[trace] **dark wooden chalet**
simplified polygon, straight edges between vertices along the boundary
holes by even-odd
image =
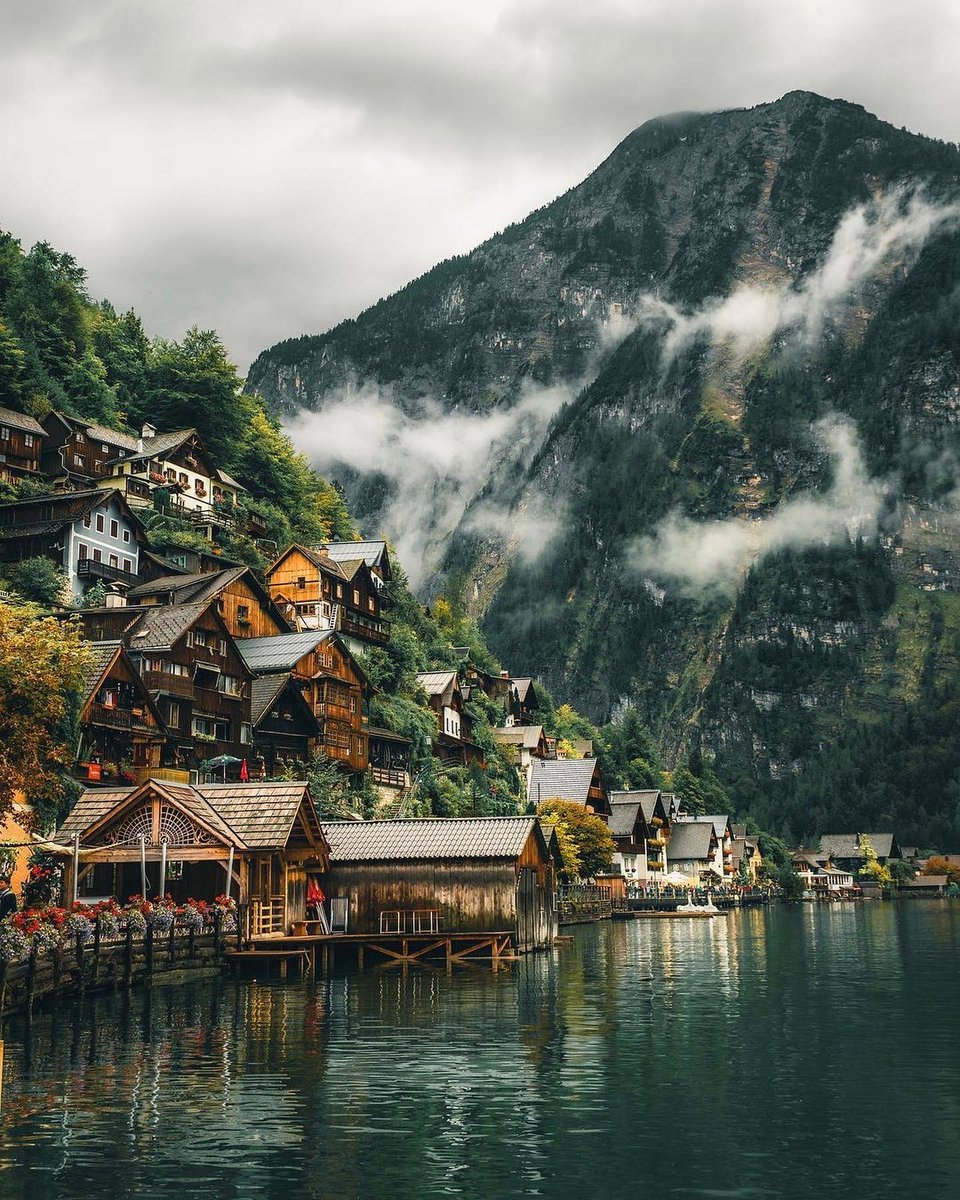
[[[323,548],[313,549],[296,544],[287,548],[266,571],[266,581],[272,598],[290,622],[302,630],[329,630],[337,632],[348,641],[351,651],[361,653],[365,645],[385,645],[390,639],[390,625],[383,615],[388,600],[382,583],[373,573],[362,556],[351,560],[334,561]]]
[[[885,865],[889,860],[901,858],[900,849],[894,834],[887,832],[881,833],[854,833],[824,834],[820,840],[820,852],[830,858],[838,867],[856,874],[862,867],[864,860],[861,839],[866,838],[876,854],[879,862]]]
[[[381,727],[369,726],[367,730],[369,746],[369,770],[374,781],[379,787],[402,790],[411,785],[411,750],[412,742],[407,738]]]
[[[554,799],[571,801],[581,804],[602,817],[608,818],[610,814],[610,801],[598,760],[594,758],[572,759],[534,759],[531,764],[529,784],[529,800],[535,805]]]
[[[511,714],[511,696],[513,685],[508,672],[504,671],[497,674],[485,671],[477,666],[468,663],[464,669],[464,686],[479,689],[492,701],[502,704],[507,715]]]
[[[44,473],[47,477],[65,486],[84,487],[114,474],[116,461],[135,455],[144,442],[137,437],[54,409],[44,420],[45,444],[41,462]],[[149,489],[143,494],[149,499]]]
[[[253,726],[254,757],[250,768],[252,777],[260,778],[277,775],[290,765],[307,763],[322,734],[321,723],[313,713],[300,681],[294,679],[289,672],[254,676],[251,687],[251,714]]]
[[[45,433],[43,426],[31,416],[0,406],[0,481],[13,484],[25,479],[35,478],[40,474],[42,453]]]
[[[192,786],[151,779],[134,788],[85,790],[54,837],[64,846],[80,840],[79,896],[114,896],[122,900],[143,892],[141,853],[147,859],[147,896],[170,893],[179,903],[189,898],[208,901],[227,892],[245,906],[250,936],[281,936],[305,916],[308,876],[321,877],[329,868],[329,852],[307,783],[300,782],[231,784]],[[66,866],[65,892],[72,894],[72,859]],[[161,863],[166,860],[165,878],[160,880]],[[232,860],[232,878],[226,874]]]
[[[387,544],[384,540],[338,542],[332,541],[325,544],[324,551],[333,562],[353,562],[361,558],[376,577],[384,583],[389,583],[393,577]]]
[[[466,708],[456,670],[420,672],[416,677],[418,683],[426,693],[437,722],[437,733],[434,739],[434,753],[441,761],[454,764],[465,765],[472,762],[483,763],[483,749],[471,740],[472,718]]]
[[[170,738],[157,706],[121,642],[116,640],[89,644],[90,660],[86,669],[81,698],[80,725],[81,733],[76,762],[77,774],[91,784],[120,786],[141,781],[161,766],[162,750]]]
[[[556,757],[551,751],[548,739],[541,725],[525,726],[514,726],[494,729],[493,734],[496,741],[504,750],[509,761],[523,771],[527,771],[534,758]]]
[[[508,817],[398,820],[322,823],[329,846],[331,863],[327,896],[347,900],[350,932],[375,934],[395,928],[438,930],[440,934],[511,933],[518,951],[551,948],[558,928],[554,901],[556,874],[561,862],[554,836],[545,833],[536,817]]]
[[[244,566],[234,566],[218,572],[170,575],[141,584],[130,590],[128,596],[129,602],[147,605],[172,605],[216,600],[218,610],[233,638],[263,638],[291,632],[291,627],[251,568]]]
[[[96,640],[111,638],[122,640],[148,689],[157,700],[171,738],[161,765],[171,771],[175,780],[188,780],[190,771],[203,771],[202,763],[226,754],[241,761],[251,757],[252,739],[250,683],[253,673],[248,669],[213,600],[198,604],[167,606],[131,606],[83,611],[81,616],[86,634]],[[229,768],[236,775],[240,766]]]
[[[309,630],[272,637],[241,640],[237,644],[250,670],[257,675],[289,674],[301,687],[310,709],[321,725],[317,746],[329,757],[350,771],[365,771],[370,760],[365,719],[365,701],[370,689],[366,675],[344,640],[332,631]]]
[[[534,717],[540,706],[540,700],[533,680],[528,677],[512,678],[509,700],[508,723],[520,725],[534,724]]]

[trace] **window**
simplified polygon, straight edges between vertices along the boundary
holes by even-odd
[[[110,523],[110,537],[116,539],[119,535],[119,525],[117,520],[113,519]]]
[[[77,443],[83,443],[85,440],[84,434],[79,430],[75,432],[74,438]]]
[[[115,568],[119,568],[119,560],[117,554],[109,554],[109,565]]]
[[[109,455],[109,447],[105,444],[101,444],[101,451],[104,456]]]
[[[253,739],[252,736],[252,725],[248,723],[241,723],[240,730],[240,742],[243,744],[251,744]]]
[[[182,708],[180,702],[176,700],[170,699],[167,703],[167,715],[166,719],[169,726],[179,729],[181,725],[182,717]]]
[[[84,527],[89,528],[91,527],[91,516],[88,512],[83,518],[83,523]]]
[[[301,590],[305,589],[306,583],[305,577],[301,576],[297,578],[297,588]]]
[[[9,427],[5,426],[0,426],[0,440],[6,441],[10,441],[10,431]]]
[[[73,457],[74,465],[78,467],[83,467],[84,463],[83,457],[79,454],[74,453]]]
[[[102,471],[103,467],[103,462],[99,460],[95,460],[94,465],[94,469],[97,471]]]
[[[29,448],[33,447],[35,443],[35,439],[33,433],[25,433],[24,437],[24,441],[25,447]]]
[[[93,552],[93,560],[96,562],[102,562],[102,552],[99,548],[95,548]]]
[[[369,612],[375,612],[375,602],[372,596],[368,597],[367,604]]]
[[[122,539],[124,543],[129,543],[131,539],[130,529],[123,529]]]
[[[78,545],[78,556],[81,560],[89,558],[89,548],[85,543],[81,542]]]
[[[128,558],[123,558],[123,570],[128,573],[132,573],[132,561]]]
[[[220,638],[218,644],[218,648],[220,656],[226,656],[227,652],[227,644],[225,638]]]
[[[227,695],[234,696],[238,696],[242,695],[242,682],[240,678],[235,676],[225,674],[221,674],[218,683],[218,691]]]
[[[237,604],[237,617],[239,622],[244,623],[249,623],[249,606]]]
[[[188,476],[186,472],[179,472],[179,481],[182,485],[186,485],[189,481]]]
[[[105,523],[104,516],[101,512],[96,515],[96,530],[99,532],[104,532],[105,527]]]
[[[354,607],[360,607],[360,593],[358,589],[353,589],[353,601]]]

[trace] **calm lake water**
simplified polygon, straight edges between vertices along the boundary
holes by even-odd
[[[0,1130],[0,1196],[54,1198],[295,1196],[328,1198],[515,1197],[957,1197],[960,1193],[960,903],[921,902],[751,910],[708,921],[644,921],[580,929],[573,947],[526,959],[500,971],[373,970],[312,983],[238,984],[219,979],[89,1000],[74,1010],[36,1016],[28,1039],[21,1025],[8,1026]]]

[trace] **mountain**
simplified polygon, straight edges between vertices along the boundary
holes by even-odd
[[[895,128],[851,104],[797,91],[751,110],[665,117],[640,126],[584,183],[463,257],[442,264],[392,297],[321,336],[287,341],[259,355],[247,380],[328,465],[341,455],[341,477],[359,520],[399,538],[432,521],[435,535],[421,544],[441,564],[448,594],[481,620],[494,652],[604,719],[634,708],[652,728],[668,761],[696,769],[708,761],[757,821],[797,838],[834,826],[860,829],[894,822],[902,838],[960,846],[960,753],[955,735],[960,654],[960,448],[957,433],[960,404],[960,150]],[[417,457],[418,436],[444,464],[431,475]],[[344,441],[342,417],[371,420]],[[385,427],[405,452],[391,458]]]

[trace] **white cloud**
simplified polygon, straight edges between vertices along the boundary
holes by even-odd
[[[778,287],[747,285],[736,288],[727,297],[715,299],[689,314],[654,296],[642,299],[638,315],[648,321],[667,322],[663,353],[668,360],[701,336],[715,343],[725,343],[743,357],[767,343],[778,332],[785,331],[801,344],[813,345],[820,336],[828,319],[873,275],[902,256],[917,252],[934,232],[955,223],[960,215],[960,203],[932,204],[921,191],[908,195],[901,188],[848,212],[838,224],[823,262],[796,286],[787,282]]]
[[[696,521],[675,512],[661,522],[652,535],[636,540],[628,556],[631,567],[646,577],[673,584],[687,594],[716,590],[734,594],[748,567],[770,554],[786,549],[800,550],[817,545],[832,545],[855,537],[873,538],[888,489],[884,482],[871,478],[864,463],[855,427],[848,421],[833,416],[815,424],[813,432],[831,460],[833,476],[829,490],[822,494],[804,493],[782,503],[771,514],[759,519],[735,517],[720,521]]]

